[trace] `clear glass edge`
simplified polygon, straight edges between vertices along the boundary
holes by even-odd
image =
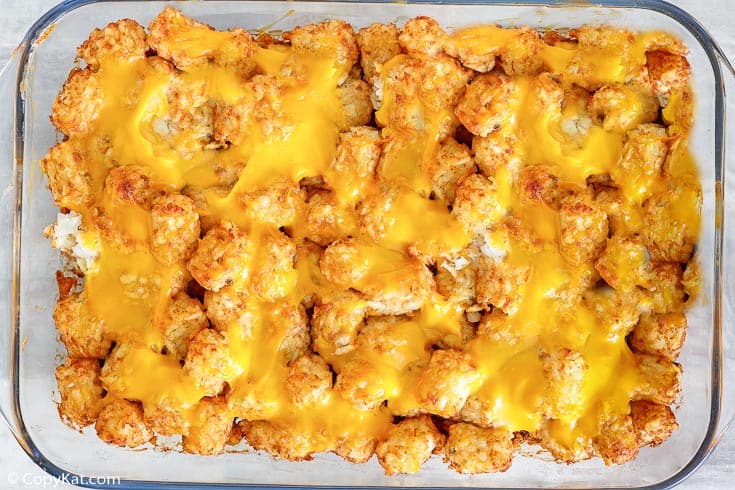
[[[723,204],[725,149],[725,87],[720,63],[724,63],[731,74],[735,77],[735,70],[718,45],[705,28],[692,16],[682,9],[662,0],[599,0],[582,4],[574,0],[455,0],[403,0],[411,4],[473,4],[525,6],[634,8],[654,11],[669,16],[688,30],[704,49],[712,67],[716,85],[721,88],[715,92],[715,172],[716,198],[715,217],[716,225],[715,238],[713,319],[714,323],[712,354],[712,396],[708,428],[702,443],[689,462],[679,471],[661,482],[637,488],[655,490],[673,488],[692,474],[704,463],[717,443],[723,382],[722,377],[722,252],[724,223]],[[65,0],[41,16],[26,33],[16,52],[20,57],[16,75],[16,98],[14,106],[14,134],[13,157],[14,167],[13,180],[17,190],[13,223],[13,257],[11,299],[10,358],[9,363],[12,387],[11,414],[5,414],[15,423],[11,431],[21,447],[36,465],[57,479],[80,481],[77,474],[63,469],[46,458],[38,449],[26,429],[20,409],[19,390],[19,362],[20,346],[17,340],[19,327],[19,304],[22,190],[25,108],[23,84],[27,63],[35,41],[55,22],[71,11],[88,4],[126,2],[147,0]],[[334,486],[266,485],[252,484],[163,482],[146,480],[121,480],[113,485],[95,484],[83,479],[83,486],[90,488],[134,490],[170,488],[190,489],[213,488],[259,488],[288,489],[307,488],[350,489],[354,487]],[[396,0],[372,0],[365,2],[358,0],[319,0],[338,3],[392,3]],[[446,489],[455,487],[407,487],[373,486],[367,488],[401,488]]]

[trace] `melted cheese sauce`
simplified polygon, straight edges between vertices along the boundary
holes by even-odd
[[[254,60],[261,75],[272,77],[278,88],[270,105],[278,108],[274,131],[249,119],[244,141],[219,150],[203,149],[182,155],[179,149],[196,142],[196,135],[161,133],[157,126],[174,110],[170,93],[174,73],[146,60],[132,62],[104,59],[97,77],[105,103],[91,135],[82,141],[91,151],[102,136],[110,139],[108,154],[93,151],[89,169],[101,212],[112,221],[114,233],[101,233],[97,239],[98,261],[86,277],[85,293],[93,314],[104,320],[109,337],[130,347],[114,384],[105,387],[112,395],[154,404],[163,400],[186,413],[203,394],[172,356],[161,354],[164,334],[154,326],[167,307],[171,291],[190,279],[184,265],[164,266],[149,253],[150,217],[146,210],[111,199],[104,191],[104,180],[113,164],[138,166],[164,189],[179,190],[186,186],[204,190],[210,218],[231,221],[248,232],[257,258],[259,235],[270,227],[242,204],[242,194],[281,181],[295,183],[306,177],[324,176],[327,182],[348,182],[350,189],[336,189],[339,206],[354,208],[356,196],[380,192],[385,185],[394,191],[388,203],[384,236],[376,244],[352,222],[344,223],[345,234],[355,235],[361,252],[354,266],[369,271],[360,287],[390,289],[407,260],[408,247],[431,257],[451,256],[474,240],[442,202],[428,198],[431,185],[425,169],[438,148],[441,129],[452,113],[434,112],[414,101],[424,123],[414,131],[390,126],[397,95],[387,89],[375,118],[396,147],[382,163],[381,182],[367,187],[329,169],[345,119],[336,87],[340,76],[335,60],[276,46],[255,49]],[[639,383],[636,362],[623,336],[609,336],[581,300],[569,304],[562,295],[592,273],[590,265],[571,267],[558,252],[559,234],[558,213],[549,207],[522,201],[508,169],[500,168],[494,177],[499,204],[537,239],[533,247],[500,229],[487,238],[502,250],[502,260],[511,268],[527,268],[529,278],[520,286],[518,311],[505,319],[510,337],[502,340],[481,336],[463,346],[481,373],[472,390],[487,408],[491,423],[518,431],[536,431],[550,418],[555,439],[571,447],[598,434],[600,421],[616,414],[627,414],[632,393]],[[261,418],[286,424],[312,437],[315,451],[332,449],[342,437],[366,435],[381,437],[392,421],[392,413],[408,413],[421,407],[415,390],[417,371],[410,366],[429,362],[430,347],[438,341],[460,346],[464,307],[435,293],[422,309],[392,325],[391,335],[400,340],[387,353],[364,348],[325,359],[338,369],[359,357],[373,367],[369,380],[382,386],[388,404],[373,410],[359,410],[333,392],[316,406],[297,407],[284,389],[287,367],[279,349],[288,334],[283,312],[311,294],[328,295],[339,289],[323,277],[315,260],[299,259],[292,274],[280,278],[284,300],[274,304],[248,297],[243,314],[252,318],[248,332],[235,322],[226,329],[230,357],[222,372],[231,389],[228,399],[232,417],[248,417],[241,407],[255,402]],[[545,107],[539,103],[541,88],[530,78],[520,78],[521,103],[512,110],[519,160],[550,169],[564,185],[581,187],[590,175],[615,171],[626,134],[606,131],[595,125],[578,138],[564,132],[563,121],[576,116],[580,108]],[[562,74],[566,86],[581,81],[605,84],[619,83],[646,60],[643,41],[637,39],[630,51],[622,52],[613,48],[582,48],[570,42],[544,48],[540,55],[551,71]],[[237,105],[252,97],[252,86],[233,71],[212,65],[175,74],[182,86],[198,86],[198,96],[210,103]],[[546,372],[541,354],[563,349],[581,353],[585,368],[576,397],[559,408],[565,386],[552,383]],[[452,40],[477,55],[498,52],[518,35],[514,30],[480,26],[455,33]],[[228,48],[228,34],[193,28],[181,34],[177,44],[193,57]],[[224,193],[216,188],[215,166],[226,167],[245,163],[233,187]],[[678,219],[694,223],[700,218],[692,197],[685,193],[672,205]],[[676,173],[696,180],[696,167],[682,145],[672,164]],[[100,227],[98,210],[80,209],[87,229]],[[640,213],[640,203],[624,202],[633,217]],[[627,223],[631,232],[641,231],[640,218]],[[663,110],[667,120],[677,118],[675,107]],[[384,72],[407,55],[400,55],[384,65]],[[248,289],[246,278],[232,286]],[[682,104],[675,93],[670,105]]]

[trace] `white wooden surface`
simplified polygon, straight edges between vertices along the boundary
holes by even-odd
[[[15,442],[5,425],[0,422],[0,488],[34,487],[73,488],[58,481],[44,480],[45,474],[40,468],[36,467]],[[54,0],[0,0],[0,66],[5,64],[29,27],[38,17],[58,2]],[[718,41],[729,58],[735,61],[735,31],[732,26],[735,19],[735,3],[728,0],[668,0],[693,14],[710,32]],[[678,488],[684,489],[724,489],[735,488],[735,428],[726,433],[719,445],[700,469]],[[726,387],[733,390],[732,384],[735,380],[727,380]]]

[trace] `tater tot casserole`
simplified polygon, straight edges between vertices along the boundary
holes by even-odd
[[[676,361],[688,331],[685,310],[699,290],[699,269],[694,249],[698,239],[702,196],[697,168],[687,148],[694,106],[686,46],[672,34],[587,25],[564,31],[485,25],[453,30],[425,16],[357,29],[337,19],[301,26],[277,36],[235,28],[221,32],[167,7],[146,28],[128,18],[94,30],[78,50],[78,62],[54,102],[50,121],[63,136],[40,162],[60,215],[46,233],[70,264],[57,274],[60,295],[52,315],[67,357],[57,369],[60,417],[73,428],[92,426],[106,443],[130,447],[155,444],[158,437],[180,437],[182,451],[210,456],[242,443],[287,460],[309,460],[314,453],[330,451],[355,464],[375,457],[388,475],[416,472],[434,454],[459,473],[505,472],[518,452],[536,446],[565,464],[599,456],[608,465],[634,460],[642,446],[658,446],[678,428],[675,412],[683,369]]]

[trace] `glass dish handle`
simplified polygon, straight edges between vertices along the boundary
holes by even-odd
[[[18,189],[16,182],[15,148],[14,148],[16,80],[20,59],[17,50],[0,73],[0,230],[4,230],[0,235],[0,313],[2,317],[0,324],[0,418],[4,419],[14,435],[17,427],[12,416],[12,408],[13,386],[11,374],[14,343],[14,334],[13,330],[15,323],[12,316],[15,312],[12,299],[16,282],[14,278],[13,255],[15,236],[14,220],[16,216]]]
[[[722,297],[722,340],[721,359],[722,365],[720,418],[716,437],[717,441],[725,434],[735,418],[735,362],[735,233],[723,233],[722,268],[723,286]],[[730,61],[718,46],[715,46],[724,74],[722,86],[725,97],[725,139],[725,157],[721,188],[716,190],[723,196],[722,219],[719,224],[727,229],[735,226],[735,162],[732,154],[735,150],[735,82],[735,69]],[[726,97],[728,91],[732,94],[730,98]]]

